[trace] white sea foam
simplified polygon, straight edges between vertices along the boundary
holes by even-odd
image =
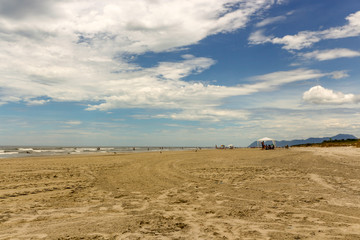
[[[18,148],[19,151],[34,151],[33,148]]]
[[[67,150],[61,149],[55,149],[57,150],[49,149],[35,149],[37,150],[33,150],[33,152],[38,153],[62,153],[66,151]]]
[[[100,150],[105,151],[110,151],[115,149],[113,148],[105,148],[101,147]]]
[[[3,150],[1,150],[0,153],[0,155],[11,155],[18,154],[18,152],[6,152]]]
[[[97,151],[97,148],[78,148],[77,147],[76,152],[88,152]]]
[[[36,146],[32,147],[7,146],[6,146],[0,146],[0,159],[7,158],[17,157],[40,156],[46,156],[72,154],[82,154],[105,153],[110,153],[133,152],[152,152],[161,150],[162,151],[168,151],[173,150],[173,151],[194,149],[193,148],[175,147],[138,147],[140,146],[132,147],[127,146],[125,147],[92,147],[94,146],[86,147],[55,147],[57,146],[51,147],[50,146],[40,147]]]

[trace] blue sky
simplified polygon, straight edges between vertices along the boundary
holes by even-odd
[[[50,1],[34,0],[0,0],[0,145],[45,145],[146,146],[212,146],[216,144],[232,144],[245,147],[255,140],[264,136],[282,140],[330,136],[345,132],[360,137],[360,2],[356,0],[194,0],[190,1],[140,0],[107,1],[91,0],[84,1],[54,0]]]

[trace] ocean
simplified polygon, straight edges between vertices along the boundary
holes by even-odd
[[[195,147],[135,147],[54,147],[48,146],[44,147],[34,146],[0,146],[0,159],[3,158],[24,157],[39,156],[67,155],[68,154],[83,154],[106,153],[128,153],[145,152],[176,151],[195,150],[199,148]]]

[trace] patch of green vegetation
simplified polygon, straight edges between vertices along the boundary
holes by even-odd
[[[360,139],[349,139],[335,140],[329,139],[331,140],[326,140],[321,143],[316,143],[310,144],[312,143],[296,145],[295,145],[291,147],[341,147],[350,146],[359,147],[360,149]]]

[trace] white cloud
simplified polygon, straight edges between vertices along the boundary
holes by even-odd
[[[288,0],[277,0],[276,3],[276,4],[283,5],[281,4],[286,4],[290,1]]]
[[[157,67],[134,72],[132,78],[128,75],[126,80],[122,81],[113,81],[98,87],[97,90],[106,95],[99,99],[104,102],[97,104],[89,105],[87,110],[100,110],[105,111],[117,108],[142,108],[165,109],[182,109],[187,111],[177,115],[173,115],[174,120],[180,116],[189,116],[189,118],[195,118],[188,111],[195,111],[201,116],[215,115],[219,117],[221,112],[215,110],[220,114],[215,114],[214,109],[222,105],[222,100],[228,97],[234,96],[247,95],[261,91],[268,91],[285,84],[294,82],[333,76],[334,73],[323,73],[317,70],[307,69],[299,69],[288,71],[281,71],[263,75],[256,76],[250,79],[253,83],[229,87],[213,85],[205,85],[202,83],[192,83],[180,80],[195,69],[199,69],[212,65],[211,59],[195,58],[178,63],[162,63]],[[231,116],[230,111],[223,111],[229,116]],[[209,119],[214,117],[203,117]],[[204,111],[209,111],[206,115]],[[235,116],[239,116],[237,112]]]
[[[80,121],[68,121],[66,122],[65,123],[65,124],[70,125],[80,125],[83,123]]]
[[[27,100],[27,105],[42,105],[48,102],[49,102],[49,100],[45,100],[41,99],[37,100],[38,99],[34,99],[32,100]]]
[[[281,38],[277,38],[277,37],[271,39],[270,41],[274,44],[279,44],[284,45],[284,49],[290,50],[295,49],[295,50],[299,50],[303,48],[309,47],[314,43],[318,42],[322,39],[321,38],[316,32],[302,31],[304,32],[300,32],[296,35],[287,35]]]
[[[257,83],[246,85],[247,88],[261,90],[271,89],[278,86],[285,84],[294,82],[320,78],[331,75],[331,73],[323,73],[317,70],[299,68],[301,69],[297,69],[288,71],[281,71],[252,77],[252,80],[257,81]]]
[[[216,63],[213,59],[186,54],[181,61],[161,62],[154,67],[142,68],[131,61],[132,57],[149,51],[158,52],[177,50],[198,42],[208,36],[222,32],[229,32],[245,27],[251,16],[275,3],[271,0],[246,1],[239,0],[151,1],[147,0],[101,1],[96,0],[86,1],[49,1],[43,5],[38,1],[26,2],[22,0],[17,0],[0,9],[0,82],[1,88],[0,103],[13,102],[24,102],[30,104],[43,104],[49,101],[74,101],[90,103],[87,110],[99,110],[106,111],[116,108],[137,108],[170,109],[179,113],[167,116],[176,119],[195,118],[216,121],[223,119],[241,119],[247,116],[246,112],[222,109],[223,100],[228,97],[249,94],[274,88],[283,84],[327,76],[330,74],[312,70],[302,69],[279,72],[253,77],[254,83],[229,87],[185,81],[182,79],[206,70]],[[28,4],[30,8],[20,9],[24,4]],[[18,14],[22,18],[13,18]],[[5,14],[6,10],[14,13]]]
[[[256,24],[256,27],[262,27],[279,22],[286,20],[286,16],[276,16],[278,17],[273,17],[267,18]]]
[[[307,91],[303,93],[303,100],[310,103],[317,104],[339,104],[356,103],[360,103],[360,95],[349,94],[345,94],[341,92],[334,92],[333,90],[324,88],[322,86],[318,85],[313,87]]]
[[[346,17],[348,24],[343,26],[335,27],[320,31],[302,31],[294,35],[287,35],[283,37],[261,36],[262,41],[255,41],[251,38],[253,34],[249,39],[250,44],[262,44],[267,42],[271,42],[274,44],[278,44],[283,45],[283,48],[287,50],[298,50],[309,47],[318,42],[322,40],[331,39],[337,39],[360,36],[360,10]],[[260,34],[258,33],[254,33],[255,36]],[[258,40],[260,37],[257,36]]]
[[[263,44],[267,42],[271,42],[272,36],[266,36],[264,35],[264,31],[265,30],[261,29],[256,31],[252,33],[251,33],[248,39],[250,44],[255,44],[253,45],[259,44]]]
[[[0,83],[2,87],[0,94],[0,103],[25,101],[29,104],[42,104],[48,101],[77,101],[104,102],[104,105],[92,106],[88,109],[110,109],[114,107],[153,107],[178,108],[183,104],[192,105],[185,98],[198,94],[202,104],[205,98],[219,95],[217,91],[227,89],[221,86],[205,86],[201,84],[185,82],[179,79],[205,70],[215,63],[213,59],[184,55],[184,60],[176,62],[163,62],[152,68],[142,68],[131,62],[132,55],[142,54],[148,51],[157,52],[177,50],[198,42],[208,36],[214,34],[233,31],[245,27],[251,16],[275,3],[271,0],[246,1],[242,0],[210,0],[184,1],[178,0],[170,1],[160,0],[156,1],[142,0],[107,1],[91,0],[69,1],[65,0],[55,1],[30,1],[18,0],[10,1],[0,0],[0,70],[1,74]],[[197,94],[204,89],[203,93]]]
[[[179,113],[174,113],[157,115],[156,117],[159,118],[168,118],[176,120],[180,120],[201,121],[205,120],[207,121],[211,121],[218,122],[224,120],[244,120],[248,118],[249,114],[249,112],[242,110],[217,109],[211,108],[206,108],[208,109],[186,110]]]
[[[346,58],[359,57],[360,55],[360,51],[356,51],[344,48],[339,48],[335,49],[323,50],[319,51],[319,50],[311,52],[299,54],[301,56],[309,59],[313,58],[320,61],[331,60],[339,58]]]
[[[331,73],[330,74],[332,79],[339,79],[344,78],[349,76],[347,73],[347,71],[335,71]]]

